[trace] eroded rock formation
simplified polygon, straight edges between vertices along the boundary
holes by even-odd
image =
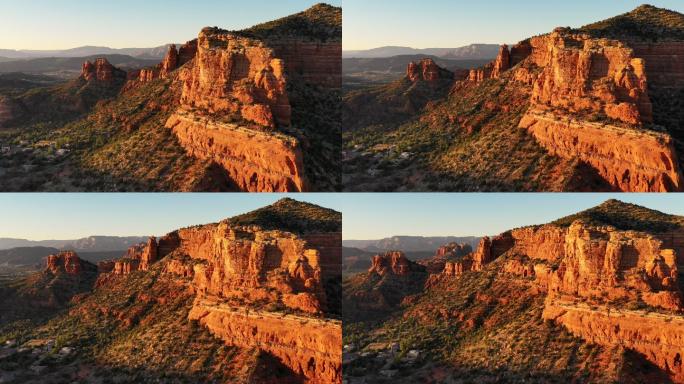
[[[218,305],[214,302],[203,301],[195,304],[189,316],[191,320],[196,320],[228,344],[245,347],[258,347],[274,355],[285,365],[291,368],[297,375],[307,378],[307,382],[316,383],[338,383],[342,381],[341,374],[341,322],[314,318],[272,313],[256,310],[237,310],[231,307]],[[307,330],[301,333],[293,330]]]
[[[64,251],[54,255],[47,256],[46,269],[53,274],[66,273],[66,274],[77,275],[81,272],[81,260],[75,252],[71,251]]]
[[[684,325],[684,319],[681,315],[684,305],[679,279],[678,270],[682,262],[682,237],[684,230],[650,233],[620,229],[610,226],[591,225],[579,219],[568,226],[548,225],[516,229],[502,234],[510,246],[506,252],[494,258],[491,249],[487,258],[487,240],[481,244],[480,259],[492,261],[505,254],[500,273],[511,274],[533,281],[535,289],[546,294],[544,318],[561,324],[574,334],[590,342],[610,346],[619,344],[638,352],[672,376],[676,381],[681,382],[684,378],[680,361],[684,346],[684,340],[680,335]],[[457,275],[464,272],[463,264],[447,264],[443,275]],[[648,313],[656,308],[662,313]],[[647,312],[644,307],[652,307]]]
[[[94,63],[87,61],[83,63],[80,78],[88,82],[95,81],[110,84],[119,79],[125,79],[126,75],[126,72],[118,69],[108,62],[108,60],[104,58],[98,58]]]
[[[189,154],[199,158],[211,160],[222,166],[239,189],[252,192],[273,192],[302,191],[307,190],[308,186],[304,173],[303,156],[300,144],[297,139],[260,131],[256,131],[233,124],[225,123],[187,111],[179,110],[167,121],[166,126],[173,130],[180,143]]]
[[[614,190],[650,192],[678,191],[683,188],[681,167],[676,152],[671,132],[648,129],[656,119],[678,130],[679,113],[671,100],[678,98],[675,91],[683,86],[684,71],[676,52],[684,51],[684,43],[651,43],[595,38],[588,34],[558,27],[552,33],[531,38],[517,44],[510,49],[503,45],[497,59],[483,68],[471,70],[469,81],[474,82],[501,77],[511,68],[509,80],[531,86],[530,107],[518,126],[529,131],[539,144],[552,154],[566,159],[577,159],[593,168]],[[656,109],[649,92],[655,92],[659,103]],[[661,114],[654,120],[654,108]]]
[[[572,118],[537,110],[530,110],[520,122],[520,127],[528,130],[537,141],[552,154],[567,158],[575,157],[590,165],[608,182],[617,190],[626,191],[663,192],[681,190],[684,185],[673,140],[669,134],[653,131],[639,130],[617,126],[607,126],[602,124],[576,120]]]
[[[182,73],[180,78],[183,83],[182,105],[205,110],[211,113],[229,113],[236,114],[247,120],[266,127],[286,126],[290,124],[291,110],[286,89],[285,65],[283,60],[275,57],[275,52],[260,41],[243,37],[213,28],[206,28],[199,34],[194,65]]]
[[[446,79],[453,79],[454,74],[440,67],[430,58],[426,58],[417,63],[413,62],[408,64],[406,77],[412,82],[421,81],[425,81],[431,83]]]

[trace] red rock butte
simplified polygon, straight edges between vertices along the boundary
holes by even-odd
[[[97,287],[104,287],[130,273],[144,273],[160,262],[164,273],[174,275],[187,282],[195,298],[188,320],[195,320],[227,344],[247,348],[259,348],[274,356],[297,375],[312,383],[341,383],[341,322],[323,315],[331,310],[325,286],[341,277],[341,232],[315,232],[296,234],[279,230],[267,230],[255,225],[243,226],[224,222],[176,230],[158,239],[150,238],[147,243],[131,247],[121,259],[101,264]],[[270,307],[264,307],[264,303],[270,303]]]
[[[457,278],[468,271],[480,271],[487,265],[506,254],[505,262],[499,266],[501,272],[535,280],[536,290],[546,294],[543,317],[562,325],[575,335],[589,342],[609,346],[618,344],[637,351],[666,372],[677,382],[684,382],[684,370],[679,362],[684,351],[684,336],[681,331],[684,321],[681,314],[684,309],[684,297],[680,286],[678,270],[684,266],[684,232],[682,228],[649,233],[633,230],[622,230],[612,226],[591,224],[579,219],[568,226],[554,224],[516,229],[505,232],[491,239],[484,237],[477,250],[458,262],[447,262],[442,274],[431,275],[428,285],[434,285],[441,280]],[[648,310],[627,308],[640,301],[647,306],[664,312],[650,314]]]
[[[681,191],[684,187],[684,180],[675,148],[675,141],[670,134],[661,131],[642,129],[653,122],[653,106],[649,93],[649,83],[658,88],[668,88],[680,84],[684,71],[678,55],[668,53],[684,51],[684,42],[649,43],[593,37],[588,34],[558,27],[552,33],[531,38],[509,48],[503,44],[496,59],[482,68],[471,70],[467,81],[477,83],[487,79],[500,78],[507,74],[509,81],[522,83],[532,87],[530,108],[520,121],[519,127],[526,130],[551,154],[570,159],[576,158],[594,168],[615,190],[639,192]],[[605,116],[610,122],[594,122],[598,116]]]

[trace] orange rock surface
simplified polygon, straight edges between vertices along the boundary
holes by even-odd
[[[214,334],[230,344],[245,347],[258,347],[274,355],[297,374],[306,378],[308,383],[341,383],[342,342],[341,321],[325,320],[291,315],[277,314],[253,310],[238,310],[209,301],[201,301],[194,306],[189,316],[193,320],[197,320]],[[305,332],[295,331],[305,329]]]
[[[118,69],[109,63],[107,59],[103,58],[99,58],[93,63],[87,61],[82,65],[81,78],[86,81],[95,81],[107,83],[113,82],[116,77],[125,77],[125,72]]]
[[[684,371],[682,367],[682,356],[684,352],[684,318],[679,315],[671,315],[605,308],[592,308],[588,306],[559,302],[555,302],[546,306],[543,315],[545,319],[552,320],[562,325],[575,335],[593,343],[609,346],[620,345],[635,350],[669,374],[675,382],[684,382]]]
[[[383,276],[387,273],[401,276],[406,275],[410,272],[410,263],[403,252],[396,251],[392,251],[381,255],[375,255],[372,259],[372,264],[368,272],[377,274]]]
[[[413,62],[408,64],[406,77],[412,82],[421,81],[425,81],[431,83],[438,81],[441,79],[449,79],[453,78],[453,74],[450,72],[441,68],[430,58],[426,58],[417,63]]]
[[[553,154],[568,158],[576,157],[595,168],[599,174],[617,190],[624,191],[663,192],[681,190],[684,186],[673,141],[668,134],[652,131],[637,130],[615,126],[609,126],[561,117],[554,114],[531,110],[520,120],[520,127],[528,130],[543,147]]]
[[[167,128],[171,128],[181,144],[189,154],[202,159],[213,160],[224,168],[233,182],[242,190],[253,192],[272,192],[303,191],[308,188],[304,174],[303,157],[300,145],[296,139],[276,134],[251,130],[234,124],[224,123],[188,111],[178,110],[166,123]]]
[[[286,89],[285,65],[282,59],[276,58],[275,52],[260,41],[243,37],[213,28],[204,28],[198,38],[198,48],[194,63],[190,68],[181,73],[180,79],[184,83],[181,99],[182,105],[200,109],[212,113],[235,113],[248,120],[267,127],[286,126],[290,125],[291,110]]]
[[[75,252],[71,251],[62,251],[55,255],[50,255],[47,257],[46,270],[49,270],[52,274],[65,273],[75,275],[79,274],[81,270],[81,260]]]

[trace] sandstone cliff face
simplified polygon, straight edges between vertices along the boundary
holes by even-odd
[[[339,255],[321,248],[309,247],[308,242],[292,234],[276,231],[263,231],[253,228],[234,228],[225,223],[217,225],[178,231],[180,246],[176,251],[202,261],[193,266],[193,282],[199,292],[205,295],[244,300],[251,302],[267,299],[271,302],[281,302],[286,306],[307,312],[318,313],[326,309],[324,282],[335,271],[332,266],[337,260]],[[328,241],[335,242],[340,238],[336,235],[327,235]]]
[[[532,99],[533,103],[575,113],[601,112],[613,119],[635,125],[652,122],[652,107],[648,94],[644,59],[635,57],[633,50],[620,41],[603,39],[594,39],[584,34],[574,34],[562,29],[558,29],[551,34],[530,39],[532,49],[530,60],[543,70],[535,81]]]
[[[238,310],[209,301],[202,301],[194,306],[189,316],[191,320],[196,320],[229,344],[246,347],[258,347],[267,351],[277,357],[297,374],[305,378],[312,383],[341,383],[342,342],[341,321],[326,320],[256,311]],[[298,329],[306,329],[306,332],[294,332]]]
[[[234,124],[223,123],[191,112],[179,110],[166,123],[167,128],[172,129],[181,144],[190,155],[203,159],[212,160],[223,167],[230,178],[240,190],[252,192],[299,192],[309,189],[304,174],[303,155],[299,142],[293,138],[286,138],[281,135],[251,130]]]
[[[145,271],[149,270],[152,264],[156,262],[166,254],[160,255],[158,248],[159,246],[156,237],[150,237],[147,243],[130,246],[125,255],[118,259],[100,262],[97,264],[99,275],[94,287],[101,287],[105,285],[109,282],[116,279],[120,276],[124,276],[139,270]]]
[[[537,141],[552,154],[567,158],[576,157],[595,168],[599,174],[617,190],[624,191],[663,192],[681,190],[684,186],[673,140],[670,135],[661,132],[637,130],[615,126],[605,126],[601,124],[575,120],[531,109],[520,122],[520,127],[528,130]]]
[[[202,109],[212,113],[232,113],[240,115],[245,119],[266,127],[286,126],[290,124],[291,109],[286,89],[285,62],[275,56],[275,52],[260,41],[243,37],[212,28],[204,28],[198,38],[198,49],[193,66],[182,73],[180,77],[183,84],[183,92],[181,98],[181,105]]]
[[[81,272],[81,260],[75,252],[71,251],[64,251],[54,255],[48,255],[46,269],[53,274],[66,273],[66,274],[77,275]]]
[[[595,39],[585,34],[577,34],[561,28],[548,35],[533,38],[522,44],[530,47],[519,50],[529,55],[525,63],[541,69],[540,73],[533,78],[532,106],[520,123],[520,127],[528,129],[541,145],[551,153],[566,158],[577,158],[595,168],[601,176],[617,190],[626,191],[676,191],[682,189],[682,175],[671,136],[664,133],[643,131],[615,125],[608,125],[589,122],[590,117],[605,116],[615,121],[634,126],[653,122],[653,107],[648,92],[648,60],[637,55],[644,52],[643,48],[637,51],[620,41],[604,39]],[[573,118],[563,117],[567,114]]]
[[[672,103],[683,84],[684,73],[677,52],[684,51],[684,43],[648,43],[594,38],[587,34],[575,32],[565,28],[558,28],[551,33],[526,40],[509,49],[502,45],[498,58],[483,68],[471,70],[469,81],[478,82],[491,78],[499,78],[510,69],[507,81],[518,82],[531,86],[530,107],[518,126],[527,130],[549,153],[567,159],[577,159],[593,168],[614,190],[642,192],[678,191],[683,189],[681,165],[675,150],[673,135],[680,135],[678,108]],[[639,127],[650,126],[654,122],[668,125],[669,132],[645,130]],[[657,104],[651,98],[650,93],[654,93]]]
[[[682,367],[682,356],[684,352],[684,317],[653,313],[646,314],[642,311],[616,310],[607,308],[592,308],[588,306],[561,302],[554,302],[547,305],[543,314],[544,318],[561,324],[573,334],[592,343],[610,346],[618,344],[643,354],[646,358],[671,375],[672,379],[676,382],[684,382],[684,371]]]
[[[166,271],[189,279],[197,296],[189,319],[197,320],[228,344],[247,347],[257,346],[274,355],[295,372],[311,382],[341,382],[341,324],[337,321],[290,315],[256,309],[264,303],[294,309],[303,313],[320,314],[331,309],[326,293],[326,283],[339,278],[341,257],[341,233],[313,233],[302,237],[286,232],[274,230],[267,231],[257,227],[234,226],[223,223],[179,230],[160,241],[159,248],[164,249],[169,242],[176,246],[170,253],[175,258],[166,264]],[[292,332],[303,327],[307,332]],[[188,257],[191,261],[182,261],[179,257]]]
[[[446,263],[450,260],[456,259],[467,255],[472,252],[472,247],[468,244],[450,243],[438,248],[434,256],[429,259],[419,260],[418,264],[425,266],[429,274],[437,274],[442,272],[445,268]]]
[[[453,262],[446,262],[442,274],[444,276],[459,276],[466,271],[480,271],[488,264],[510,249],[514,243],[510,233],[506,232],[493,238],[486,236],[481,239],[476,251],[467,255],[461,260]]]
[[[513,242],[500,272],[531,279],[539,292],[546,292],[544,318],[561,324],[574,334],[590,342],[610,346],[619,344],[643,354],[649,360],[667,372],[679,383],[684,379],[680,361],[684,340],[680,337],[684,321],[681,315],[684,306],[678,273],[681,257],[673,246],[681,247],[681,231],[652,234],[642,232],[621,230],[608,226],[593,226],[577,220],[568,227],[548,225],[518,229],[509,232]],[[643,310],[630,310],[625,308],[638,308],[645,305],[670,312],[653,314]]]
[[[194,54],[191,64],[184,66],[178,74],[178,79],[182,84],[181,107],[168,119],[166,126],[172,129],[183,147],[190,155],[215,162],[223,168],[237,189],[252,192],[270,192],[303,191],[309,188],[304,173],[302,148],[299,140],[275,130],[290,125],[291,110],[287,89],[288,76],[285,61],[277,56],[274,49],[259,41],[212,28],[205,28],[196,40],[181,48],[176,59],[181,63],[187,57]],[[318,70],[326,73],[327,67],[323,64]],[[174,62],[173,58],[168,58],[162,65]],[[217,119],[218,114],[228,118]],[[294,70],[300,68],[294,64]]]
[[[374,273],[380,276],[383,276],[387,274],[392,274],[400,276],[406,275],[410,273],[410,263],[403,253],[398,251],[394,251],[379,255],[375,255],[372,259],[372,264],[367,273]]]
[[[473,82],[481,82],[487,79],[494,78],[500,78],[503,72],[511,68],[511,52],[507,45],[503,44],[500,48],[499,52],[495,60],[481,68],[471,69],[468,75],[468,81]]]

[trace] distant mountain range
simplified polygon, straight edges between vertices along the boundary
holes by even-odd
[[[144,236],[121,237],[113,236],[91,236],[86,238],[67,240],[44,240],[36,241],[23,239],[9,238],[0,238],[0,250],[22,247],[46,247],[79,251],[95,252],[116,251],[124,250],[128,248],[132,245],[147,241],[148,237]]]
[[[392,237],[376,240],[343,240],[343,247],[355,248],[367,252],[379,252],[393,250],[399,250],[405,252],[433,252],[441,246],[451,242],[462,243],[469,243],[475,250],[481,237],[469,236],[460,237],[456,236],[424,237],[420,236],[394,236]]]
[[[417,49],[408,47],[396,46],[388,46],[364,50],[355,50],[343,51],[343,58],[384,58],[403,55],[418,55],[435,56],[445,58],[463,60],[490,60],[496,57],[499,49],[499,44],[471,44],[471,45],[455,48],[435,48]],[[4,56],[1,51],[0,56]]]
[[[0,58],[0,73],[10,73],[19,72],[23,73],[56,74],[63,72],[71,75],[80,73],[82,65],[86,60],[91,62],[98,58],[104,57],[113,65],[122,69],[133,69],[142,68],[155,65],[159,62],[159,59],[136,57],[128,55],[116,54],[102,54],[100,55],[95,55],[75,57],[52,57],[21,59],[17,59],[4,61]]]
[[[151,48],[126,48],[118,49],[106,47],[90,46],[84,46],[70,49],[60,50],[16,50],[0,49],[0,57],[4,59],[24,59],[54,57],[62,58],[75,57],[82,57],[96,55],[112,55],[116,54],[151,59],[159,59],[163,58],[167,51],[170,44],[160,46]]]

